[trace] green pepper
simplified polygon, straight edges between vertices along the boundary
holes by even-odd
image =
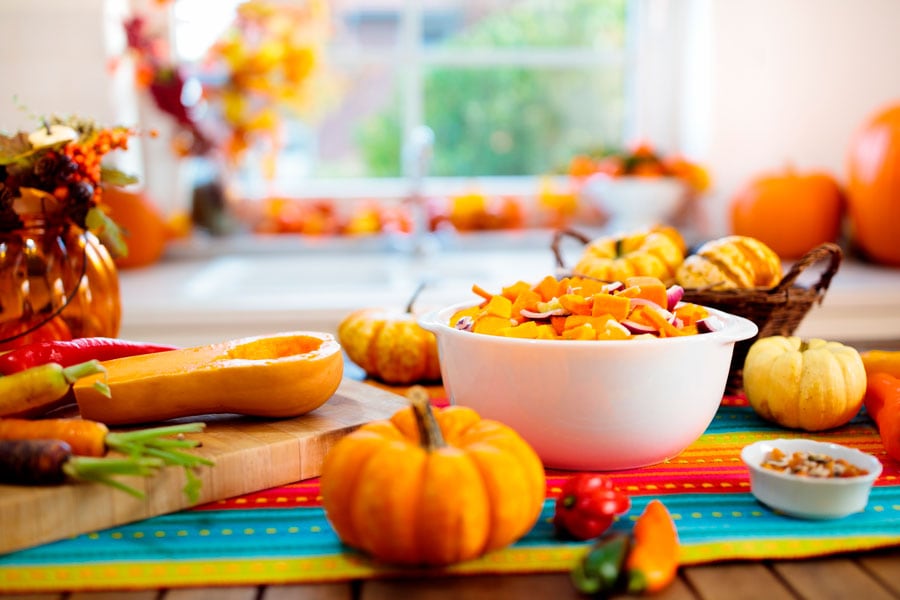
[[[611,532],[598,539],[591,547],[582,560],[578,561],[570,573],[571,580],[575,588],[580,592],[586,594],[596,594],[602,592],[609,592],[617,589],[623,567],[629,551],[631,538],[628,534],[617,532]]]

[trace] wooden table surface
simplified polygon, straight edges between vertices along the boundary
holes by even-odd
[[[796,561],[729,562],[681,568],[677,579],[664,591],[652,597],[658,600],[679,600],[683,599],[774,600],[801,598],[817,599],[821,598],[863,600],[900,599],[900,548],[876,552]],[[107,592],[10,596],[16,598],[74,600],[345,600],[392,600],[409,597],[437,600],[463,598],[467,600],[542,599],[564,600],[570,598],[584,598],[571,585],[567,573],[494,576],[465,576],[442,578],[414,578],[356,581],[336,583],[254,587],[188,588],[126,592]]]
[[[864,553],[850,553],[806,560],[734,561],[682,567],[677,578],[668,588],[652,597],[658,600],[711,600],[721,598],[731,600],[776,600],[802,598],[817,599],[821,598],[863,600],[900,599],[900,539],[897,547]],[[69,600],[352,600],[392,600],[407,597],[441,600],[445,599],[488,600],[539,598],[565,599],[586,597],[576,591],[565,572],[545,574],[456,576],[443,578],[393,578],[318,584],[188,588],[132,591],[2,595],[6,598]],[[872,348],[900,350],[900,339],[873,343],[847,342],[860,350]]]

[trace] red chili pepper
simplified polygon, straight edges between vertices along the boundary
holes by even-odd
[[[605,532],[612,524],[616,515],[624,513],[631,507],[630,498],[616,488],[612,480],[601,474],[581,473],[572,477],[563,485],[561,493],[556,502],[554,520],[554,525],[559,533],[583,540],[597,538]]]
[[[172,346],[101,337],[88,337],[70,340],[37,342],[20,347],[0,355],[0,374],[10,375],[32,367],[53,363],[66,367],[92,360],[104,361],[116,358],[176,349]]]

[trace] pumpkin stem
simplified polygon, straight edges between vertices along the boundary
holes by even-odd
[[[413,386],[408,391],[406,395],[410,401],[415,415],[417,427],[419,431],[422,446],[430,452],[446,446],[442,432],[436,420],[432,409],[427,391],[421,386]]]
[[[804,339],[802,339],[800,344],[799,351],[800,353],[804,352],[809,348],[809,344],[808,340]]]
[[[414,304],[418,297],[424,289],[426,284],[424,281],[420,282],[409,301],[405,309],[405,313],[412,313]]]

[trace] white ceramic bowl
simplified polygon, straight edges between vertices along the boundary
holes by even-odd
[[[753,443],[742,449],[741,458],[749,469],[752,493],[762,503],[787,515],[810,519],[822,519],[841,518],[865,509],[873,483],[882,472],[882,465],[874,456],[842,445],[805,439],[776,439]],[[761,466],[774,447],[789,455],[797,451],[818,453],[841,459],[868,471],[868,475],[843,478],[826,478],[804,477],[775,471]]]
[[[746,319],[709,309],[726,324],[717,332],[676,338],[609,341],[577,341],[516,339],[456,330],[447,323],[454,312],[473,303],[463,303],[430,312],[419,319],[420,326],[436,334],[443,382],[452,403],[473,408],[484,418],[495,419],[512,427],[532,445],[547,467],[574,470],[620,470],[658,463],[677,455],[701,435],[715,415],[723,394],[734,343],[755,336],[758,327]]]
[[[648,177],[630,176],[612,177],[599,173],[587,179],[581,192],[584,198],[595,205],[610,218],[609,227],[618,230],[628,230],[671,221],[679,208],[688,190],[682,180],[674,177]]]

